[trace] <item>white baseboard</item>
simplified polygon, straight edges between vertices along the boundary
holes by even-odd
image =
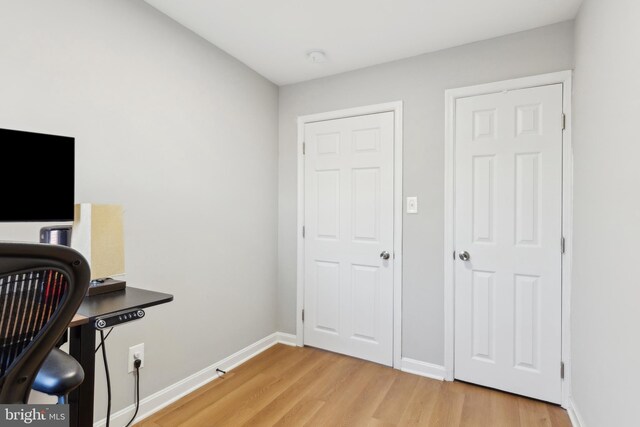
[[[422,376],[438,380],[443,381],[445,377],[445,370],[444,366],[438,365],[403,357],[401,360],[401,365],[400,369],[405,372]]]
[[[276,332],[213,364],[208,367],[145,398],[140,401],[139,415],[136,417],[136,421],[140,421],[208,383],[218,378],[217,368],[227,371],[231,370],[269,348],[278,343],[295,346],[296,336],[286,333]],[[131,405],[111,415],[111,425],[123,425],[127,423],[135,411],[135,405]],[[94,427],[104,427],[106,423],[106,418],[94,423]]]
[[[280,343],[292,346],[297,346],[296,342],[297,338],[296,335],[282,332],[276,332],[277,342]]]
[[[587,427],[583,420],[575,404],[575,403],[571,397],[569,397],[569,403],[566,409],[573,427]]]

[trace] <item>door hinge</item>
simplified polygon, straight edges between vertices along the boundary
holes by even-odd
[[[561,362],[560,372],[561,378],[562,379],[566,378],[565,377],[565,367],[564,362]]]
[[[302,145],[303,151],[303,155],[307,154],[306,153],[306,144],[304,141]]]
[[[564,237],[561,237],[561,253],[564,254],[565,254],[566,248],[566,242]]]
[[[566,128],[566,115],[564,112],[562,115],[562,130],[565,130]]]
[[[305,226],[303,226],[302,229],[302,237],[305,238],[306,230],[305,231]]]
[[[305,311],[306,310],[302,309],[302,322],[306,321],[305,320]]]
[[[453,258],[455,261],[456,258],[456,254],[454,250],[453,252]]]

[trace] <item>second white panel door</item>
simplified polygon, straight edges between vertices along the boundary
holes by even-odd
[[[313,123],[305,125],[305,232],[304,344],[392,366],[393,354],[393,214],[394,113],[389,112]]]
[[[561,328],[562,146],[562,106],[563,86],[559,84],[458,99],[456,106],[455,209],[456,258],[455,279],[455,378],[556,403],[561,401]]]

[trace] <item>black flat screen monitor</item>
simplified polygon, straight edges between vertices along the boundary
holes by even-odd
[[[39,222],[72,221],[74,216],[74,138],[4,129],[0,129],[0,222]]]

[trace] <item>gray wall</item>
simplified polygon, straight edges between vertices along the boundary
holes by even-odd
[[[277,177],[278,88],[237,61],[139,0],[91,0],[21,1],[0,0],[0,127],[68,135],[76,137],[76,198],[77,202],[118,203],[125,207],[127,281],[131,285],[175,294],[175,302],[148,310],[147,319],[117,328],[108,339],[115,411],[133,403],[134,376],[125,369],[129,345],[146,343],[146,362],[141,374],[142,398],[157,391],[276,331]],[[40,224],[0,224],[0,239],[37,241]],[[104,417],[106,396],[102,364],[97,364],[97,419]]]
[[[640,324],[640,283],[636,269],[638,262],[637,248],[640,237],[640,199],[638,163],[640,156],[640,140],[638,136],[638,119],[640,115],[640,29],[638,22],[640,3],[636,0],[585,0],[576,22],[576,63],[574,97],[575,203],[574,271],[572,309],[573,399],[586,427],[638,425],[638,406],[640,375],[638,328]]]
[[[296,316],[296,167],[296,116],[345,108],[400,100],[404,101],[404,196],[418,196],[420,212],[416,215],[404,215],[403,326],[403,356],[443,365],[443,279],[444,93],[445,89],[568,69],[573,67],[573,23],[567,22],[534,30],[476,43],[308,82],[281,87],[280,95],[279,214],[278,318],[280,331],[294,333]]]

